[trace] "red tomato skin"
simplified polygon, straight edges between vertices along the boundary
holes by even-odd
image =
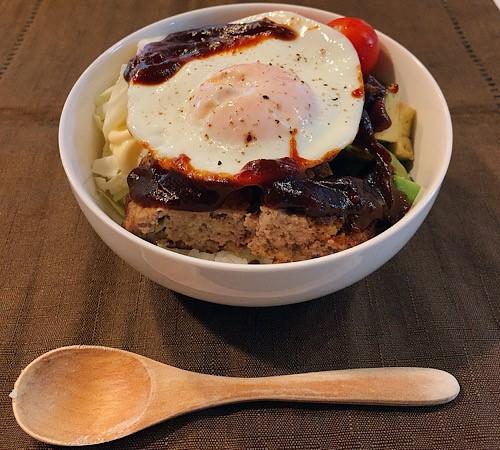
[[[356,50],[360,61],[362,73],[365,76],[372,71],[377,62],[380,50],[379,41],[376,31],[364,20],[354,17],[343,17],[330,21],[328,25],[340,31],[344,36],[348,38]]]

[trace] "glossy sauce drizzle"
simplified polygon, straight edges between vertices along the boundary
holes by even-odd
[[[124,73],[125,79],[134,83],[145,84],[158,84],[172,77],[186,64],[191,60],[205,58],[218,53],[236,50],[243,47],[253,46],[266,39],[271,38],[290,41],[296,39],[297,35],[291,28],[276,23],[265,17],[264,19],[248,23],[239,23],[211,26],[168,34],[163,40],[147,44],[141,52],[130,60]]]

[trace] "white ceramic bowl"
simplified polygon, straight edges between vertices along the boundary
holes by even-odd
[[[305,7],[283,4],[255,3],[220,6],[192,11],[156,22],[126,37],[99,56],[80,77],[69,94],[62,113],[59,131],[60,156],[73,192],[84,214],[96,232],[115,253],[145,276],[166,287],[189,296],[216,303],[245,306],[272,306],[299,302],[319,297],[347,287],[373,272],[395,255],[414,234],[425,218],[434,202],[448,167],[451,154],[452,136],[451,120],[445,99],[438,85],[424,66],[408,51],[389,37],[379,33],[384,56],[377,74],[388,81],[394,79],[400,83],[402,98],[418,110],[414,137],[416,157],[412,175],[422,186],[418,199],[404,218],[386,231],[364,243],[342,252],[307,261],[270,265],[244,265],[214,262],[194,258],[163,249],[144,241],[122,228],[105,213],[96,196],[90,167],[101,148],[102,140],[92,118],[95,97],[115,81],[119,68],[134,54],[139,40],[189,28],[231,21],[246,16],[272,10],[290,10],[324,23],[339,16],[329,12]]]

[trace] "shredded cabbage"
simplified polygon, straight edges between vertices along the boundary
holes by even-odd
[[[127,127],[127,96],[128,84],[122,75],[126,66],[122,66],[116,83],[100,94],[95,101],[95,108],[94,119],[97,126],[103,134],[104,142],[101,157],[94,161],[92,167],[97,191],[113,208],[123,220],[124,214],[125,200],[128,193],[127,177],[131,170],[138,166],[140,161],[146,152],[139,142],[130,133]]]

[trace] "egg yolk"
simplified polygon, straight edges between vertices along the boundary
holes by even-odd
[[[265,140],[269,141],[289,138],[290,133],[295,129],[301,129],[314,119],[315,111],[314,97],[309,86],[296,75],[274,65],[257,62],[230,66],[212,75],[194,90],[188,100],[189,104],[188,113],[189,119],[200,127],[203,138],[225,144],[243,144],[247,146],[258,140]]]

